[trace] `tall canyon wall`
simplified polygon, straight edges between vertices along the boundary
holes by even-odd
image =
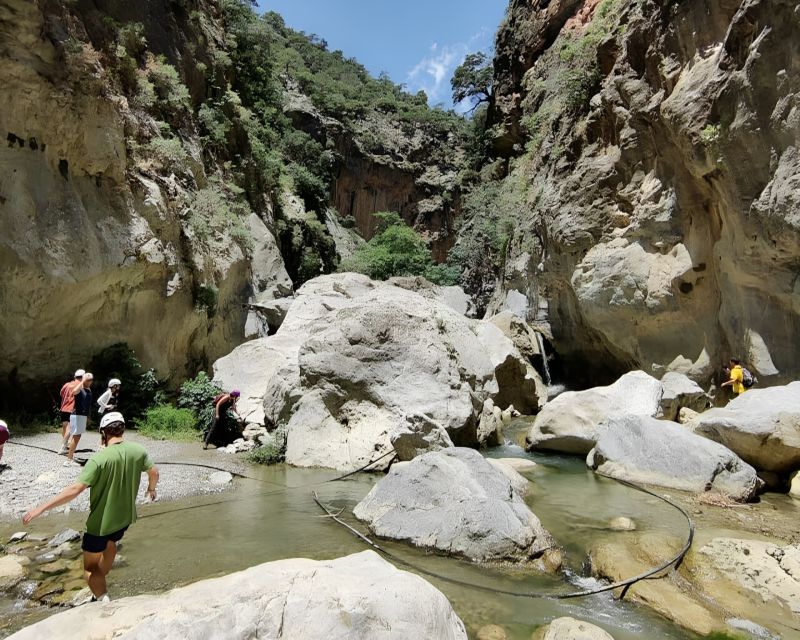
[[[696,2],[664,0],[513,0],[496,39],[495,92],[489,115],[495,155],[511,180],[525,185],[524,201],[491,307],[500,308],[511,291],[527,295],[531,317],[548,323],[555,344],[573,378],[587,382],[639,367],[658,373],[670,365],[707,380],[717,365],[736,353],[766,381],[800,377],[800,359],[796,345],[800,323],[800,5],[790,0],[727,0]]]

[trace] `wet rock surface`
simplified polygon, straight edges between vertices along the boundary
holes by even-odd
[[[554,620],[543,628],[539,629],[531,636],[531,640],[614,640],[612,636],[599,627],[590,623],[569,617],[564,617]]]

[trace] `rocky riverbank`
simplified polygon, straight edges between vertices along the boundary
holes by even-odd
[[[3,461],[7,466],[0,476],[3,489],[0,493],[0,520],[13,520],[75,481],[82,468],[79,464],[64,466],[65,457],[56,455],[61,442],[59,433],[51,432],[15,438],[6,444]],[[144,446],[156,464],[167,461],[171,464],[161,466],[158,490],[158,501],[172,501],[187,496],[225,491],[229,486],[228,482],[220,484],[220,478],[211,478],[217,470],[189,465],[196,464],[218,467],[235,473],[244,471],[242,463],[235,457],[202,450],[201,443],[182,443],[151,440],[129,431],[125,437]],[[89,431],[81,440],[76,459],[86,459],[99,449],[99,434]],[[88,511],[88,490],[67,506],[56,510]],[[140,498],[144,499],[144,485],[141,485]]]

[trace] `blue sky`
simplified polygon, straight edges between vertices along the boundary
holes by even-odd
[[[385,70],[396,83],[405,83],[409,91],[426,90],[432,105],[439,103],[451,106],[450,79],[454,70],[468,52],[480,50],[488,51],[493,44],[494,34],[505,12],[509,0],[258,0],[262,11],[274,10],[281,14],[290,27],[320,36],[326,40],[332,50],[341,49],[347,57],[355,57],[375,75]]]

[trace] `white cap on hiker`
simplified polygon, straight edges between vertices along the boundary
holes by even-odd
[[[7,424],[4,420],[0,419],[0,428],[8,429],[8,425]]]
[[[121,382],[119,379],[113,378],[108,382],[108,388],[111,388],[115,386],[121,386]]]
[[[106,414],[105,414],[101,420],[99,427],[101,430],[107,427],[111,424],[119,422],[125,423],[123,415],[119,412],[111,412]]]
[[[84,380],[93,380],[94,378],[93,374],[88,372],[83,375]]]
[[[81,378],[85,375],[85,371],[83,369],[79,369],[75,371],[74,377],[77,378]]]

